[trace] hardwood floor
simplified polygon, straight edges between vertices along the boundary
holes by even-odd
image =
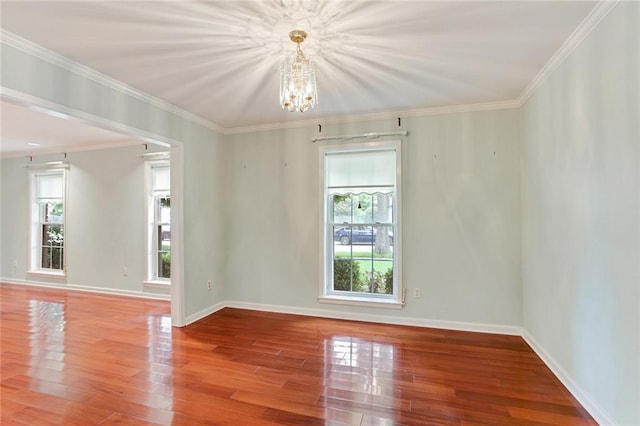
[[[2,425],[89,424],[141,425],[146,424],[227,424],[231,425],[274,424],[308,425],[325,424],[374,425],[471,425],[596,424],[520,337],[352,322],[227,308],[185,328],[171,328],[168,302],[1,285],[1,421]]]

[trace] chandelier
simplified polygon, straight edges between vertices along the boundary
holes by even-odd
[[[290,40],[297,44],[296,55],[285,60],[280,69],[280,103],[282,108],[291,112],[296,111],[303,112],[314,107],[317,102],[317,93],[315,73],[314,67],[310,60],[305,57],[301,49],[300,44],[307,38],[307,32],[300,30],[294,30],[289,33]]]

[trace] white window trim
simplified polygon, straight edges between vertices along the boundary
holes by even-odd
[[[164,279],[166,280],[147,280],[143,281],[143,283],[144,287],[153,288],[165,288],[170,287],[172,281]]]
[[[67,275],[67,243],[68,229],[67,225],[68,207],[68,171],[69,167],[68,163],[60,162],[60,164],[49,164],[26,165],[25,167],[29,169],[28,173],[29,187],[29,228],[28,232],[29,254],[29,269],[26,271],[28,276],[48,278],[66,279]],[[49,172],[62,172],[64,189],[63,194],[64,218],[62,224],[64,231],[63,256],[63,270],[41,268],[40,264],[42,253],[41,251],[40,230],[33,225],[37,222],[39,229],[39,205],[37,209],[34,202],[36,197],[36,175],[48,173]],[[38,215],[37,221],[33,215]]]
[[[321,303],[382,308],[401,309],[404,305],[404,288],[402,278],[402,181],[401,165],[402,161],[401,140],[350,144],[333,144],[322,146],[319,151],[319,177],[322,214],[320,214],[320,239],[321,243],[320,258],[320,273],[318,302]],[[395,149],[396,157],[395,209],[393,209],[395,229],[394,238],[394,294],[392,298],[379,295],[364,294],[360,295],[353,294],[345,295],[336,294],[329,291],[329,280],[332,275],[330,271],[331,250],[333,242],[333,236],[327,225],[328,215],[329,213],[327,203],[328,198],[325,171],[325,157],[326,153],[373,150],[383,150],[385,149]]]
[[[318,296],[319,303],[330,304],[355,306],[372,307],[382,308],[401,309],[404,307],[404,302],[396,300],[383,299],[377,300],[373,300],[364,296],[358,297],[341,296],[331,295]]]
[[[163,159],[161,160],[150,160],[145,162],[145,196],[146,246],[146,278],[143,282],[143,287],[154,288],[163,288],[171,285],[171,279],[163,278],[157,276],[157,252],[155,242],[155,213],[153,189],[153,168],[157,166],[164,166],[171,167],[171,163],[169,159]]]

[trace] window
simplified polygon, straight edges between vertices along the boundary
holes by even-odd
[[[400,266],[399,199],[400,142],[387,142],[370,144],[354,147],[327,147],[322,152],[324,222],[323,227],[324,252],[322,269],[324,277],[320,301],[325,302],[367,304],[385,304],[395,307],[401,306]]]
[[[170,227],[171,217],[170,176],[170,166],[168,161],[147,162],[148,179],[147,209],[148,225],[148,280],[153,281],[160,281],[168,284],[171,276],[171,231]]]
[[[31,229],[30,272],[36,272],[58,274],[63,274],[65,270],[65,246],[64,242],[65,224],[65,209],[66,169],[47,169],[31,172],[30,177],[32,198],[31,203]]]

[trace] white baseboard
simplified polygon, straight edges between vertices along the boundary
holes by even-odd
[[[197,321],[222,309],[226,306],[225,302],[220,302],[218,303],[186,317],[184,326],[187,326]]]
[[[529,332],[523,329],[522,337],[553,373],[567,389],[600,425],[616,425],[617,423],[603,410],[599,406],[588,393],[583,390],[564,369],[561,365],[554,360],[551,356],[533,337]]]
[[[170,295],[149,293],[138,291],[100,287],[87,286],[61,283],[46,282],[8,278],[0,278],[0,283],[12,284],[29,286],[45,288],[69,290],[102,294],[114,295],[141,298],[157,300],[170,300]]]
[[[406,317],[400,317],[370,314],[364,314],[322,309],[291,307],[290,306],[262,304],[236,301],[226,301],[224,306],[235,308],[291,314],[337,319],[369,322],[399,325],[425,327],[464,331],[480,332],[521,336],[523,330],[519,327],[513,326],[473,323]]]
[[[396,317],[380,315],[355,313],[322,309],[305,308],[235,301],[222,301],[186,317],[184,322],[185,326],[193,323],[226,307],[318,317],[388,324],[446,329],[452,330],[491,333],[509,335],[522,335],[522,328],[515,326],[462,322],[406,317]],[[7,278],[0,278],[1,283],[13,284],[58,289],[63,289],[104,294],[162,300],[170,300],[170,295],[108,288],[36,281]]]

